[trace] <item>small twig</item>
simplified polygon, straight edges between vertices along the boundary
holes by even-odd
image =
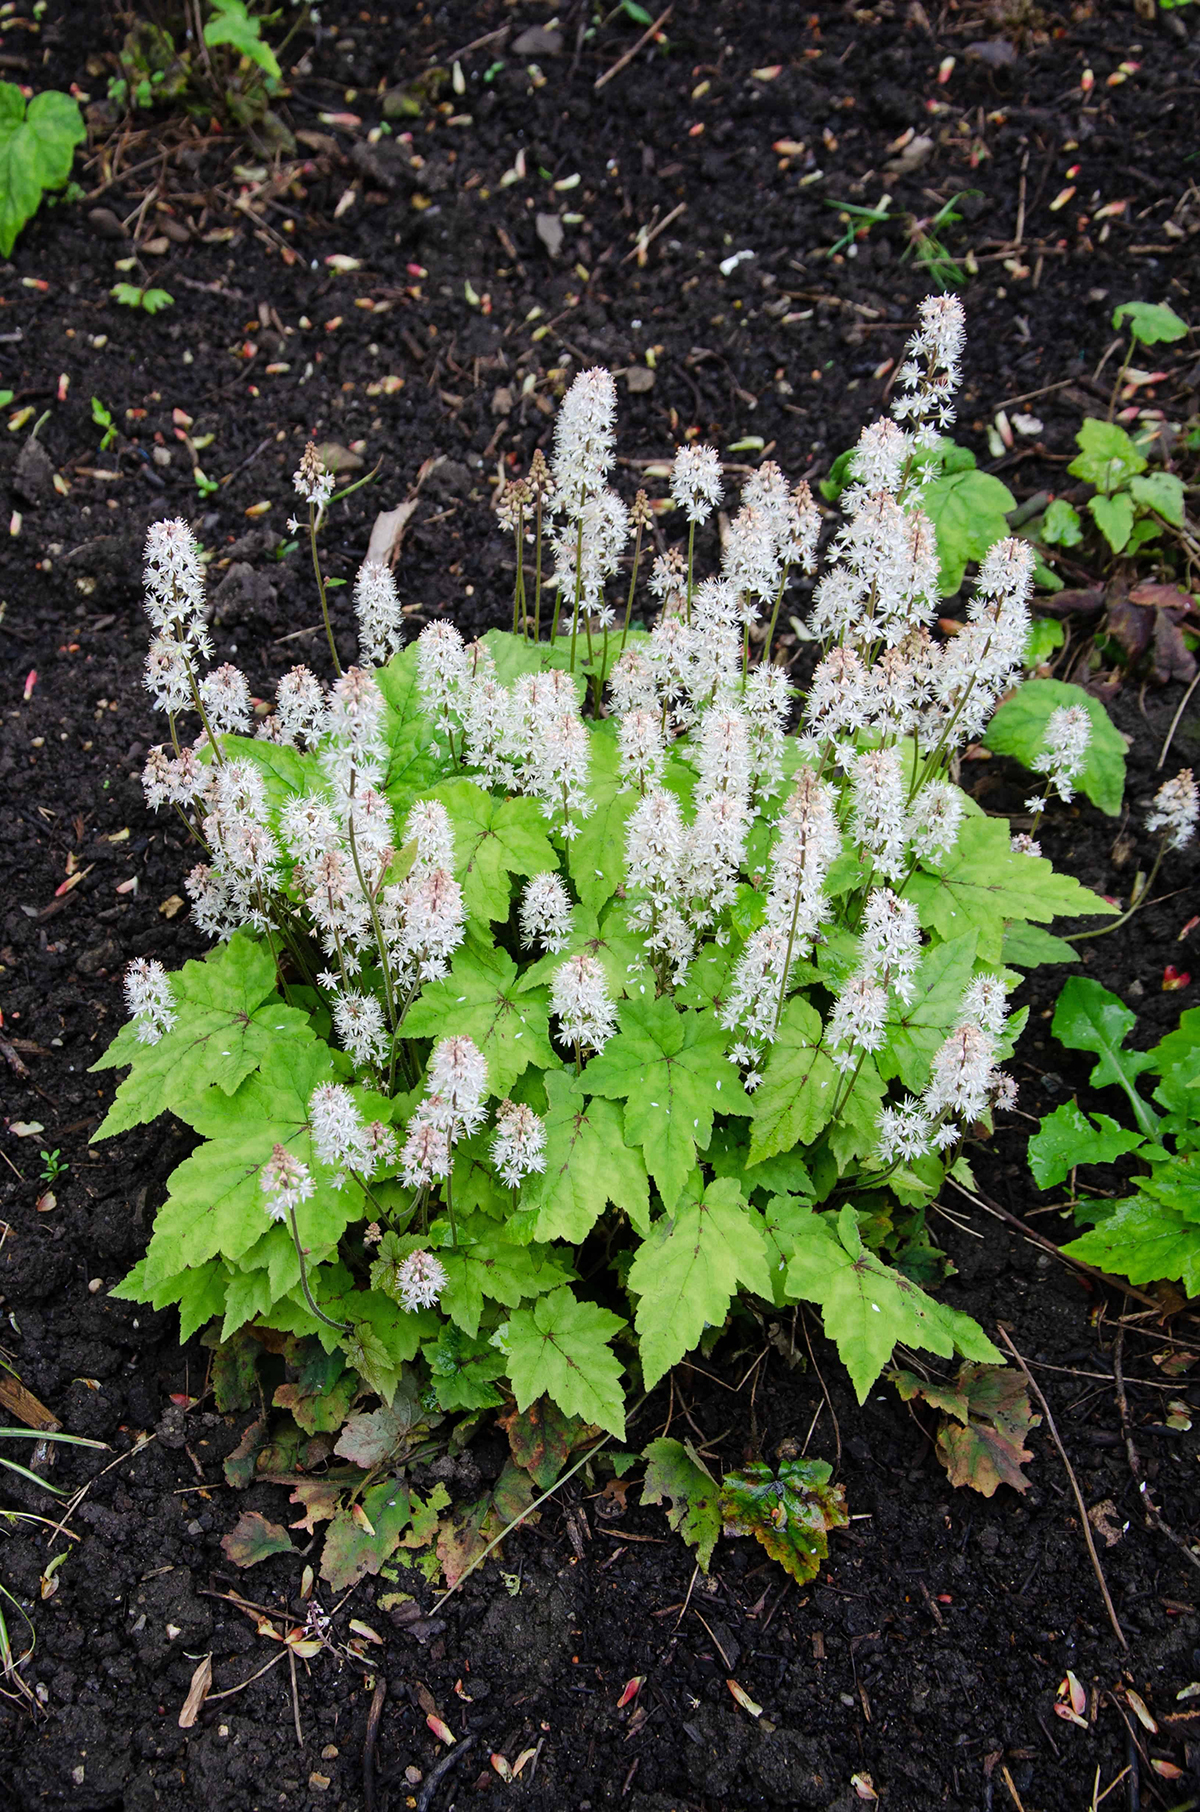
[[[622,55],[612,67],[597,79],[594,84],[594,91],[598,91],[626,67],[638,54],[645,45],[652,40],[673,12],[673,4],[667,6],[663,13],[643,34],[631,48]]]
[[[470,1750],[478,1740],[478,1735],[470,1735],[455,1744],[427,1775],[421,1793],[415,1803],[415,1812],[429,1812],[438,1788],[442,1780]]]
[[[808,1330],[806,1318],[801,1308],[801,1324],[803,1328],[810,1359],[832,1419],[835,1431],[836,1448],[835,1473],[840,1471],[841,1450],[840,1427],[831,1399],[822,1374],[816,1362]]]
[[[1186,691],[1175,713],[1170,725],[1156,764],[1156,769],[1161,769],[1164,764],[1176,731],[1187,706],[1200,681],[1200,671],[1199,669]]]
[[[367,1721],[363,1755],[363,1790],[364,1812],[375,1812],[375,1749],[379,1726],[387,1692],[386,1677],[381,1671],[377,1676]]]
[[[1002,1764],[1001,1769],[1002,1776],[1018,1812],[1026,1812],[1007,1766]]]
[[[639,235],[637,242],[622,260],[622,264],[646,251],[658,236],[687,208],[687,202],[679,204],[643,238]]]
[[[287,1655],[289,1664],[294,1726],[298,1744],[302,1751],[304,1744],[300,1716],[298,1697],[297,1676],[294,1650],[288,1644]]]
[[[677,1630],[688,1608],[692,1594],[700,1570],[698,1562],[694,1567],[693,1573],[686,1596],[673,1629],[672,1633]]]
[[[1030,1388],[1043,1411],[1048,1429],[1066,1471],[1079,1510],[1084,1537],[1112,1626],[1123,1648],[1128,1650],[1128,1643],[1120,1624],[1108,1589],[1095,1545],[1090,1521],[1076,1476],[1058,1433],[1047,1399],[1003,1326],[997,1324],[1000,1338],[1013,1354]]]
[[[245,1680],[233,1687],[217,1693],[209,1693],[204,1700],[206,1704],[235,1695],[259,1678],[284,1659],[285,1650],[280,1649],[266,1664]],[[291,1654],[290,1648],[286,1653]]]

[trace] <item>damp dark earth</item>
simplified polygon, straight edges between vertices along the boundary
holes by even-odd
[[[720,1541],[708,1577],[637,1484],[578,1472],[447,1599],[413,1566],[361,1581],[341,1604],[317,1583],[341,1650],[290,1658],[261,1626],[303,1623],[302,1572],[320,1550],[281,1483],[228,1484],[224,1467],[256,1412],[220,1414],[208,1387],[212,1350],[178,1341],[179,1319],[108,1295],[143,1250],[188,1132],[171,1120],[93,1146],[114,1080],[88,1071],[123,1021],[122,970],[137,955],[174,967],[208,947],[188,918],[185,837],[144,807],[140,769],[159,732],[143,684],[141,549],[151,521],[184,515],[208,550],[214,640],[260,695],[324,644],[305,551],[288,531],[296,459],[310,437],[374,480],[332,511],[324,543],[330,572],[352,581],[378,512],[409,503],[396,575],[412,631],[447,618],[468,636],[511,619],[512,553],[493,513],[497,481],[524,472],[573,373],[600,362],[618,376],[622,490],[667,494],[661,471],[688,430],[721,449],[732,482],[768,456],[815,485],[887,401],[919,300],[935,286],[912,225],[954,208],[936,234],[960,282],[969,338],[956,436],[1020,498],[1065,493],[1079,419],[1108,410],[1117,304],[1159,301],[1198,321],[1200,8],[1126,4],[729,4],[596,8],[586,3],[328,4],[285,53],[287,148],[161,111],[126,115],[104,100],[128,20],[118,8],[19,4],[0,8],[0,78],[79,94],[89,123],[70,197],[43,206],[0,269],[3,523],[0,551],[0,1334],[5,1422],[64,1429],[105,1447],[11,1447],[65,1497],[4,1474],[2,1505],[47,1519],[0,1529],[4,1617],[27,1690],[0,1699],[0,1801],[15,1812],[522,1807],[541,1812],[749,1812],[755,1808],[1066,1812],[1200,1806],[1200,1653],[1199,1319],[1174,1288],[1123,1293],[1055,1256],[1073,1228],[1033,1187],[1024,1158],[1032,1122],[1066,1100],[1119,1116],[1122,1101],[1049,1034],[1063,967],[1034,970],[1015,998],[1031,1012],[1014,1063],[1020,1106],[970,1151],[978,1191],[946,1195],[930,1226],[954,1267],[938,1294],[1012,1342],[1042,1390],[1088,1518],[1044,1417],[1028,1434],[1027,1489],[954,1490],[935,1452],[935,1415],[881,1381],[861,1407],[815,1316],[742,1318],[637,1406],[627,1441],[638,1449],[668,1428],[720,1469],[801,1449],[834,1465],[852,1519],[803,1589],[747,1538]],[[1136,663],[1073,666],[1123,581],[1082,555],[1064,564],[1067,672],[1100,695],[1129,744],[1125,805],[1114,819],[1080,799],[1047,813],[1044,852],[1095,892],[1125,900],[1151,852],[1142,821],[1194,664],[1174,622]],[[1200,990],[1195,849],[1164,866],[1152,902],[1113,935],[1082,946],[1080,967],[1136,1010],[1135,1047],[1153,1046]],[[1200,343],[1169,344],[1140,400],[1181,424],[1200,409]],[[419,1476],[462,1501],[496,1478],[508,1451],[490,1426]],[[239,1573],[220,1545],[246,1509],[292,1527],[293,1551]],[[1029,776],[983,757],[960,777],[987,812],[1020,814]],[[1200,758],[1195,695],[1175,726],[1168,772]],[[122,277],[175,299],[154,317],[109,295]],[[189,1728],[179,1715],[205,1655],[212,1687]],[[1121,1639],[1103,1601],[1085,1535],[1093,1535]],[[349,588],[332,593],[335,624],[350,632]],[[806,643],[790,630],[781,647],[804,673]],[[881,210],[860,234],[844,206]],[[1119,1331],[1128,1416],[1113,1377]]]

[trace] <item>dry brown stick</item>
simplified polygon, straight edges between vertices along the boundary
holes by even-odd
[[[1167,1522],[1150,1498],[1148,1483],[1142,1476],[1140,1457],[1135,1444],[1129,1422],[1127,1396],[1123,1368],[1124,1325],[1119,1323],[1112,1353],[1116,1400],[1130,1469],[1142,1503],[1147,1523],[1156,1529],[1176,1546],[1193,1567],[1200,1571],[1200,1560],[1186,1541]]]
[[[1109,1592],[1095,1545],[1087,1510],[1076,1476],[1059,1436],[1047,1399],[1003,1326],[998,1324],[1000,1338],[1013,1354],[1028,1384],[1044,1413],[1046,1424],[1068,1476],[1080,1514],[1082,1527],[1089,1554],[1113,1629],[1124,1650],[1129,1648]]]
[[[1123,1280],[1115,1278],[1068,1256],[1051,1241],[990,1198],[968,1190],[952,1177],[946,1177],[946,1181],[967,1199],[1013,1227],[1031,1241],[1072,1269],[1138,1300],[1159,1314],[1163,1314],[1163,1306],[1156,1299]]]
[[[678,204],[656,227],[643,238],[639,237],[637,242],[621,261],[622,264],[637,256],[639,252],[644,253],[663,231],[687,209],[687,202]]]
[[[626,67],[638,54],[645,45],[652,40],[674,11],[671,3],[635,44],[617,60],[612,67],[594,82],[594,91],[598,91]]]
[[[289,1644],[287,1651],[289,1665],[294,1726],[299,1748],[303,1749],[304,1745],[299,1708],[295,1653]]]
[[[379,1726],[387,1692],[387,1677],[381,1671],[377,1676],[367,1721],[363,1755],[363,1792],[364,1812],[375,1812],[375,1750]]]

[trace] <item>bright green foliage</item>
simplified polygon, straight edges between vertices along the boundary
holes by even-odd
[[[636,1230],[644,1236],[650,1228],[649,1181],[641,1152],[624,1144],[623,1111],[616,1103],[600,1097],[585,1100],[581,1082],[562,1070],[547,1073],[546,1160],[544,1172],[533,1174],[523,1185],[521,1196],[522,1221],[538,1240],[563,1239],[575,1244],[582,1241],[610,1202],[625,1212]]]
[[[747,1464],[740,1472],[726,1473],[720,1492],[720,1507],[725,1533],[730,1536],[753,1535],[765,1549],[801,1585],[814,1578],[828,1553],[828,1531],[849,1526],[843,1487],[829,1484],[832,1469],[826,1461],[793,1460],[781,1463],[777,1476],[765,1462]]]
[[[1099,491],[1107,495],[1117,491],[1134,475],[1146,470],[1147,462],[1126,431],[1117,424],[1086,417],[1076,437],[1081,451],[1067,468],[1071,475],[1092,484]]]
[[[625,1425],[624,1394],[621,1384],[622,1366],[608,1342],[625,1324],[620,1317],[594,1303],[579,1300],[567,1286],[538,1299],[532,1310],[518,1310],[499,1331],[509,1362],[509,1373],[519,1409],[524,1409],[545,1391],[568,1415],[577,1415],[622,1438]]]
[[[456,868],[470,917],[482,922],[508,919],[511,900],[511,874],[527,876],[558,867],[558,858],[545,833],[545,819],[536,801],[521,798],[497,801],[472,782],[461,780],[442,784],[433,792],[451,811],[456,837]]]
[[[918,1094],[927,1084],[934,1055],[959,1021],[962,997],[974,971],[977,933],[971,931],[929,949],[914,979],[912,999],[907,1003],[894,1002],[887,1044],[880,1056],[880,1070],[885,1076],[898,1075],[907,1090]]]
[[[937,872],[917,871],[906,893],[917,904],[922,924],[949,940],[973,928],[978,934],[978,958],[987,963],[998,963],[1002,958],[1006,921],[1045,921],[1058,917],[1113,915],[1117,909],[1070,877],[1056,873],[1046,859],[1011,852],[1007,825],[1003,820],[974,816],[963,821],[957,843]]]
[[[406,1020],[406,1032],[414,1037],[444,1038],[458,1033],[470,1037],[487,1059],[490,1088],[503,1097],[531,1063],[548,1069],[555,1061],[548,1039],[548,991],[531,983],[528,976],[519,976],[517,966],[505,950],[489,947],[477,938],[458,952],[449,978],[427,984]]]
[[[252,1074],[276,1043],[310,1044],[314,1037],[306,1015],[284,1004],[276,992],[276,967],[266,946],[240,933],[200,961],[189,961],[170,983],[177,1018],[156,1043],[139,1043],[135,1023],[126,1023],[94,1067],[98,1070],[129,1066],[130,1070],[94,1139],[99,1140],[153,1120],[167,1110],[186,1120],[209,1088],[218,1088],[229,1097]]]
[[[1006,928],[1002,951],[1002,960],[1009,967],[1030,969],[1041,965],[1077,963],[1080,957],[1072,944],[1037,926],[1016,920]]]
[[[931,480],[924,491],[922,505],[935,527],[941,561],[940,588],[944,596],[951,596],[960,589],[967,561],[980,562],[990,547],[1008,533],[1007,515],[1016,507],[1016,499],[999,478],[976,470],[974,456],[963,448],[953,448],[951,456],[946,459],[941,475]]]
[[[642,1504],[671,1504],[666,1514],[669,1525],[694,1549],[700,1569],[707,1574],[716,1540],[721,1531],[720,1490],[691,1444],[665,1437],[652,1440],[643,1452],[647,1463],[641,1490]]]
[[[630,1291],[639,1298],[636,1316],[644,1380],[650,1388],[698,1342],[706,1327],[720,1327],[739,1283],[767,1297],[771,1291],[762,1232],[733,1178],[718,1178],[702,1194],[700,1172],[693,1171],[671,1215],[656,1222],[648,1239],[639,1249],[627,1278]]]
[[[1105,1114],[1087,1115],[1074,1103],[1065,1103],[1042,1119],[1039,1132],[1029,1139],[1027,1155],[1030,1169],[1039,1189],[1044,1190],[1063,1182],[1073,1169],[1080,1164],[1109,1164],[1118,1157],[1136,1150],[1143,1142],[1142,1135],[1126,1130]]]
[[[71,97],[58,91],[44,91],[27,102],[18,86],[0,81],[0,257],[8,259],[20,230],[38,209],[44,192],[64,187],[70,176],[76,146],[87,137],[79,103]]]
[[[1090,1076],[1092,1087],[1121,1086],[1130,1102],[1141,1130],[1149,1137],[1155,1134],[1158,1117],[1135,1089],[1136,1077],[1157,1065],[1153,1052],[1134,1052],[1123,1049],[1124,1040],[1136,1024],[1136,1015],[1108,990],[1091,978],[1073,976],[1066,982],[1055,1008],[1052,1030],[1061,1043],[1071,1049],[1096,1053],[1097,1059]]]
[[[596,809],[569,845],[568,860],[571,877],[584,904],[596,912],[612,897],[623,877],[626,823],[638,801],[635,791],[619,788],[617,776],[617,747],[614,737],[592,730],[591,780]]]
[[[861,1403],[888,1361],[896,1342],[948,1357],[956,1352],[968,1358],[994,1362],[1001,1356],[976,1323],[964,1314],[939,1303],[865,1248],[852,1207],[843,1207],[836,1216],[811,1214],[788,1267],[787,1284],[792,1295],[819,1304],[827,1334],[835,1341]]]
[[[204,25],[204,43],[210,47],[228,45],[240,56],[248,58],[261,69],[268,78],[277,82],[282,79],[281,69],[273,51],[261,38],[261,21],[248,11],[246,0],[210,0],[214,15]]]
[[[1130,494],[1135,503],[1153,512],[1175,527],[1182,527],[1184,523],[1185,496],[1183,481],[1175,473],[1159,472],[1148,472],[1130,479]]]
[[[538,1296],[562,1283],[567,1274],[562,1265],[550,1258],[548,1247],[518,1244],[506,1236],[504,1229],[480,1215],[462,1223],[458,1248],[452,1247],[449,1228],[445,1228],[445,1244],[439,1255],[449,1280],[440,1300],[442,1308],[461,1329],[472,1338],[478,1333],[485,1297],[513,1308],[524,1299]]]
[[[1082,540],[1082,530],[1079,516],[1071,504],[1062,498],[1054,498],[1048,506],[1042,520],[1040,535],[1041,540],[1052,545],[1067,547],[1078,546]],[[1060,644],[1062,637],[1062,625],[1056,625],[1060,632]]]
[[[834,1110],[839,1076],[830,1056],[823,1048],[823,1030],[819,1013],[804,999],[797,996],[787,1004],[770,1054],[763,1082],[753,1096],[750,1156],[752,1164],[800,1145],[811,1145],[827,1124]]]
[[[625,1141],[642,1147],[646,1164],[668,1211],[673,1208],[694,1166],[696,1151],[708,1147],[714,1113],[745,1114],[751,1111],[735,1067],[724,1054],[729,1041],[719,1024],[690,1009],[677,1009],[667,996],[654,1000],[648,996],[623,1002],[620,1011],[620,1032],[587,1067],[581,1080],[587,1092],[625,1101]]]
[[[1033,679],[1026,682],[994,715],[984,736],[984,745],[1000,754],[1013,755],[1031,770],[1044,747],[1046,727],[1052,712],[1063,707],[1079,706],[1087,711],[1093,728],[1084,763],[1074,784],[1108,816],[1119,815],[1125,782],[1125,741],[1112,722],[1102,702],[1078,686],[1051,679]]]
[[[1180,1281],[1189,1297],[1200,1294],[1200,1154],[1190,1151],[1154,1165],[1152,1175],[1138,1180],[1135,1193],[1106,1214],[1095,1227],[1061,1248],[1067,1255],[1140,1285],[1163,1279]]]
[[[1117,306],[1112,317],[1113,328],[1120,330],[1126,323],[1133,339],[1147,345],[1178,341],[1187,335],[1187,325],[1169,305],[1130,301]]]
[[[120,305],[140,310],[152,316],[174,305],[174,298],[164,289],[153,287],[141,287],[124,282],[120,282],[111,288],[110,295]]]
[[[1163,523],[1180,529],[1184,523],[1184,485],[1175,473],[1148,470],[1148,461],[1136,442],[1119,424],[1086,418],[1075,438],[1081,450],[1067,470],[1097,487],[1086,508],[1114,554],[1134,555],[1139,547],[1157,538]],[[1133,337],[1142,339],[1141,326],[1149,334],[1146,343],[1179,337],[1175,332],[1156,330],[1174,323],[1181,334],[1187,330],[1170,309],[1140,304],[1125,304],[1126,311],[1146,311],[1132,316]],[[1044,539],[1056,538],[1043,526]]]
[[[429,1369],[432,1386],[440,1407],[448,1411],[475,1410],[501,1406],[504,1400],[496,1382],[507,1374],[507,1361],[487,1337],[470,1338],[452,1321],[442,1328],[436,1341],[422,1347],[422,1353]]]

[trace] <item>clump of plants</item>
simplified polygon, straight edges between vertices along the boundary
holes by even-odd
[[[615,385],[599,368],[579,374],[560,408],[553,450],[498,499],[517,554],[512,630],[465,645],[451,621],[434,621],[406,648],[392,571],[367,562],[354,584],[359,660],[345,667],[328,611],[317,536],[335,485],[310,446],[298,469],[333,675],[293,668],[259,720],[244,673],[212,662],[199,552],[185,522],[158,522],[147,536],[148,687],[169,728],[143,775],[149,804],[181,816],[202,850],[186,881],[194,922],[218,942],[175,975],[140,959],[126,977],[131,1017],[97,1067],[127,1070],[98,1138],[171,1112],[195,1130],[197,1147],[174,1172],[147,1251],[115,1294],[180,1310],[183,1338],[208,1325],[222,1355],[243,1352],[248,1334],[289,1363],[284,1402],[308,1419],[283,1448],[262,1422],[240,1466],[325,1463],[332,1450],[378,1467],[418,1450],[436,1421],[507,1407],[515,1453],[533,1417],[558,1426],[561,1461],[585,1439],[624,1437],[629,1400],[734,1319],[814,1304],[863,1399],[897,1345],[986,1365],[1001,1357],[977,1324],[927,1291],[943,1270],[924,1218],[947,1173],[968,1179],[963,1142],[1015,1095],[1003,1066],[1025,1015],[1008,1011],[1010,945],[1049,919],[1114,911],[984,814],[951,778],[956,756],[1019,679],[1029,631],[1033,553],[1014,537],[987,548],[960,634],[936,640],[940,547],[923,503],[959,379],[965,322],[956,298],[924,302],[890,418],[863,430],[808,623],[821,654],[803,694],[778,659],[774,628],[791,584],[815,567],[820,517],[809,492],[767,462],[745,484],[712,576],[696,572],[695,541],[723,499],[722,466],[713,448],[682,446],[670,482],[688,537],[650,564],[653,628],[634,625],[650,506],[613,491]],[[370,1569],[436,1506],[395,1507]],[[342,1502],[342,1545],[366,1540]],[[805,1463],[792,1456],[785,1490],[799,1491]]]
[[[297,30],[309,22],[309,8],[302,6],[279,44],[274,49],[264,33],[282,20],[282,8],[261,9],[248,0],[168,0],[132,22],[116,59],[118,72],[109,81],[108,97],[115,109],[148,112],[167,107],[182,108],[205,126],[214,115],[245,130],[258,130],[272,143],[291,147],[291,134],[272,108],[284,82],[279,58]]]

